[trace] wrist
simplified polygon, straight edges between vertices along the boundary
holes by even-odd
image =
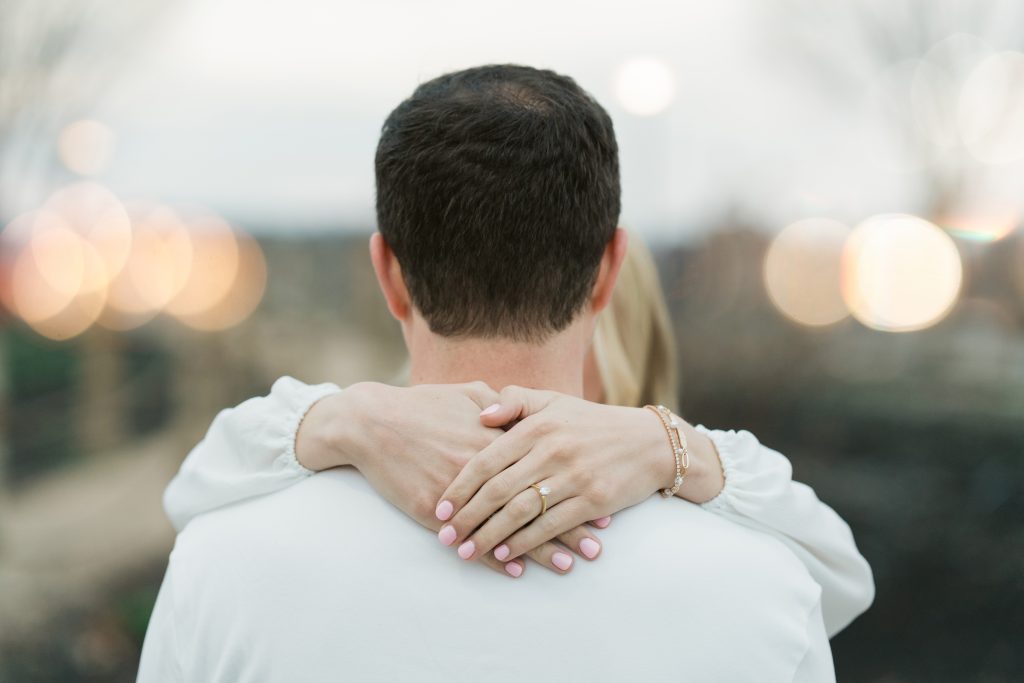
[[[331,394],[320,399],[311,406],[302,419],[295,437],[295,456],[299,463],[307,469],[317,472],[340,465],[340,454],[336,452],[337,416],[343,413],[339,405],[345,403],[348,389],[341,392]]]
[[[644,470],[648,475],[649,479],[648,487],[652,493],[671,488],[676,475],[675,458],[669,438],[665,430],[664,425],[656,413],[646,408],[637,408],[637,424],[644,431],[636,433],[642,447],[637,451],[646,455]]]
[[[359,467],[362,457],[370,451],[368,435],[370,431],[367,419],[367,405],[374,402],[382,385],[365,382],[350,386],[342,391],[325,397],[313,404],[301,422],[296,438],[295,447],[296,459],[306,468],[317,472],[336,467],[349,465]]]
[[[686,437],[688,444],[690,466],[684,483],[676,495],[694,503],[701,504],[714,499],[724,488],[724,475],[721,462],[714,444],[711,439],[680,418],[678,418]]]

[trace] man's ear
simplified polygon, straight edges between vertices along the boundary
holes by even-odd
[[[370,237],[370,251],[371,259],[379,285],[385,297],[388,308],[394,318],[402,322],[406,321],[411,315],[412,309],[411,299],[404,281],[400,265],[394,253],[381,234],[377,232]]]
[[[594,314],[598,313],[606,307],[611,300],[616,281],[627,250],[628,242],[628,234],[623,228],[617,228],[605,249],[591,296],[591,304]]]

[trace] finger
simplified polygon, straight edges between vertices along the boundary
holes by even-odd
[[[504,530],[501,535],[493,539],[493,544],[508,536],[542,512],[540,488],[547,487],[546,497],[548,507],[562,501],[570,489],[567,485],[552,487],[544,472],[536,471],[537,463],[522,459],[487,481],[473,497],[450,518],[448,524],[455,532],[454,540],[465,541],[490,520],[498,519],[496,527]],[[516,497],[521,498],[510,516],[501,512]],[[537,489],[532,488],[532,484],[542,480]],[[446,532],[446,537],[451,538],[451,532]],[[554,492],[562,492],[561,496]]]
[[[577,496],[560,503],[550,508],[545,514],[538,517],[527,526],[519,530],[505,541],[509,549],[508,559],[516,558],[528,550],[567,532],[583,523],[588,517],[588,507],[583,498]]]
[[[488,555],[480,558],[483,563],[491,569],[506,576],[513,578],[519,578],[525,571],[525,562],[521,559],[500,561],[492,555]],[[439,524],[435,521],[430,519],[421,522],[425,527],[432,531],[437,532]]]
[[[525,568],[525,564],[521,559],[517,559],[509,561],[499,561],[492,555],[488,555],[480,558],[484,564],[493,570],[507,577],[518,578],[524,573]]]
[[[598,528],[602,529],[607,528],[610,524],[612,520],[612,516],[608,515],[591,521],[589,523]]]
[[[526,555],[548,569],[560,574],[565,574],[569,572],[574,565],[574,560],[570,551],[566,548],[558,544],[551,542],[547,542],[527,552]]]
[[[586,526],[580,525],[564,533],[557,536],[557,540],[563,545],[589,560],[594,560],[598,558],[602,550],[602,545],[596,536],[588,530]]]
[[[492,405],[500,401],[500,395],[484,382],[479,381],[464,383],[457,386],[466,396],[472,400],[482,409]]]
[[[503,388],[497,401],[485,408],[480,414],[481,420],[485,426],[498,427],[506,426],[543,410],[558,394],[549,391],[533,390],[514,385],[510,385]]]
[[[484,521],[458,548],[458,554],[462,559],[470,560],[488,553],[499,543],[529,523],[542,512],[542,498],[534,488],[527,488],[509,501],[499,510]],[[507,555],[500,552],[495,555],[499,560],[508,559]],[[458,529],[458,519],[453,521]]]
[[[441,496],[436,511],[439,520],[445,521],[464,506],[486,483],[491,481],[508,467],[521,459],[531,450],[534,439],[529,428],[521,431],[513,430],[500,436],[469,460]],[[515,489],[500,503],[503,504],[521,489]],[[496,510],[498,505],[487,512],[487,515]]]

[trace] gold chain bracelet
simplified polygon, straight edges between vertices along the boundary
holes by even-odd
[[[683,484],[689,467],[688,451],[686,438],[681,429],[678,421],[664,405],[645,405],[644,407],[649,409],[657,415],[662,423],[668,437],[669,443],[672,449],[675,462],[676,472],[672,487],[663,489],[660,492],[663,497],[668,498],[674,496]]]

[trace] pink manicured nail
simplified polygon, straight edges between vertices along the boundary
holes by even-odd
[[[572,564],[572,559],[570,555],[561,552],[557,552],[552,555],[552,563],[558,568],[564,571],[568,570]]]
[[[448,520],[451,516],[454,510],[453,505],[450,501],[444,500],[436,506],[435,514],[438,520],[444,521]]]
[[[523,567],[519,564],[515,562],[510,562],[505,565],[505,569],[512,577],[518,578],[523,572]]]
[[[578,545],[583,555],[590,559],[594,559],[600,551],[600,545],[595,541],[589,538],[583,538]]]
[[[482,411],[479,415],[484,416],[492,414],[496,412],[501,408],[500,404],[493,404]]]
[[[467,559],[472,556],[475,550],[475,544],[472,540],[468,540],[459,546],[458,551],[458,555],[463,559]]]
[[[502,544],[495,548],[493,552],[496,559],[503,561],[509,557],[510,553],[510,549],[506,544]]]
[[[453,526],[451,525],[446,525],[439,531],[438,536],[439,540],[446,546],[450,546],[455,541],[457,534]]]
[[[593,520],[594,525],[600,528],[606,528],[610,524],[611,520],[611,516],[606,516]]]

